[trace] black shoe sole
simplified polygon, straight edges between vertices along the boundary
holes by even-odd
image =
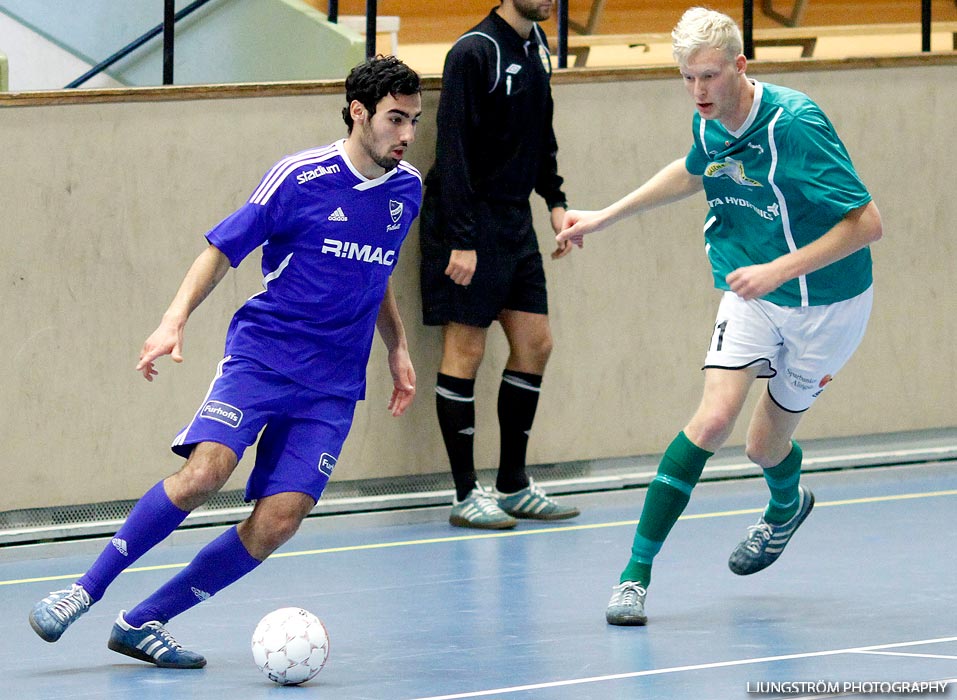
[[[164,663],[154,658],[134,647],[130,647],[115,640],[111,637],[108,642],[108,648],[116,652],[157,666],[161,668],[188,669],[199,669],[205,667],[206,663],[205,658],[192,664],[185,665]]]

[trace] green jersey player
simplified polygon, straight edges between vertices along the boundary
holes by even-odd
[[[611,625],[643,625],[648,621],[643,608],[653,560],[688,501],[707,460],[727,440],[755,379],[768,378],[767,389],[758,399],[747,433],[746,455],[761,467],[771,495],[763,516],[731,554],[729,566],[737,575],[756,573],[774,562],[813,507],[814,496],[800,481],[801,449],[791,438],[802,416],[856,349],[864,333],[873,300],[869,244],[882,237],[882,219],[828,118],[811,99],[797,91],[748,79],[740,29],[725,14],[694,7],[685,13],[673,31],[673,52],[688,92],[694,100],[693,144],[687,156],[671,162],[632,193],[600,211],[568,211],[558,240],[582,244],[583,237],[633,214],[704,191],[709,206],[703,229],[716,287],[724,290],[706,359],[703,398],[693,417],[667,448],[646,497],[629,560],[614,589],[605,617]]]

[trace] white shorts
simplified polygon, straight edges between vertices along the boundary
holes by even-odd
[[[802,307],[784,307],[762,300],[745,301],[732,292],[725,292],[720,303],[710,347],[705,359],[705,368],[741,369],[762,364],[758,377],[769,378],[768,388],[771,398],[783,409],[792,412],[806,411],[852,355],[862,340],[872,307],[873,286],[856,297],[829,305]]]

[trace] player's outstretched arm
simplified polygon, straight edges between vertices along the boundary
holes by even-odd
[[[184,327],[190,315],[216,286],[230,268],[230,261],[216,246],[210,245],[193,262],[158,327],[145,341],[135,369],[150,382],[158,372],[153,363],[158,357],[169,354],[176,363],[183,362],[182,351]]]
[[[415,397],[416,377],[409,353],[407,339],[390,280],[377,317],[377,329],[388,351],[388,363],[394,386],[388,407],[393,416],[397,417],[403,414]]]
[[[687,197],[701,190],[702,184],[701,178],[688,172],[683,158],[674,161],[664,167],[637,189],[616,202],[599,211],[584,211],[570,210],[566,213],[562,229],[556,238],[559,244],[567,240],[581,248],[584,235],[602,230],[610,225],[628,217]]]

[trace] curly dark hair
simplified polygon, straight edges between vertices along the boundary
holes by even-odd
[[[377,55],[352,69],[345,81],[347,107],[342,109],[342,117],[351,135],[354,123],[349,108],[352,101],[357,100],[368,110],[370,117],[375,113],[377,103],[387,95],[412,95],[421,93],[420,79],[418,74],[394,56]]]

